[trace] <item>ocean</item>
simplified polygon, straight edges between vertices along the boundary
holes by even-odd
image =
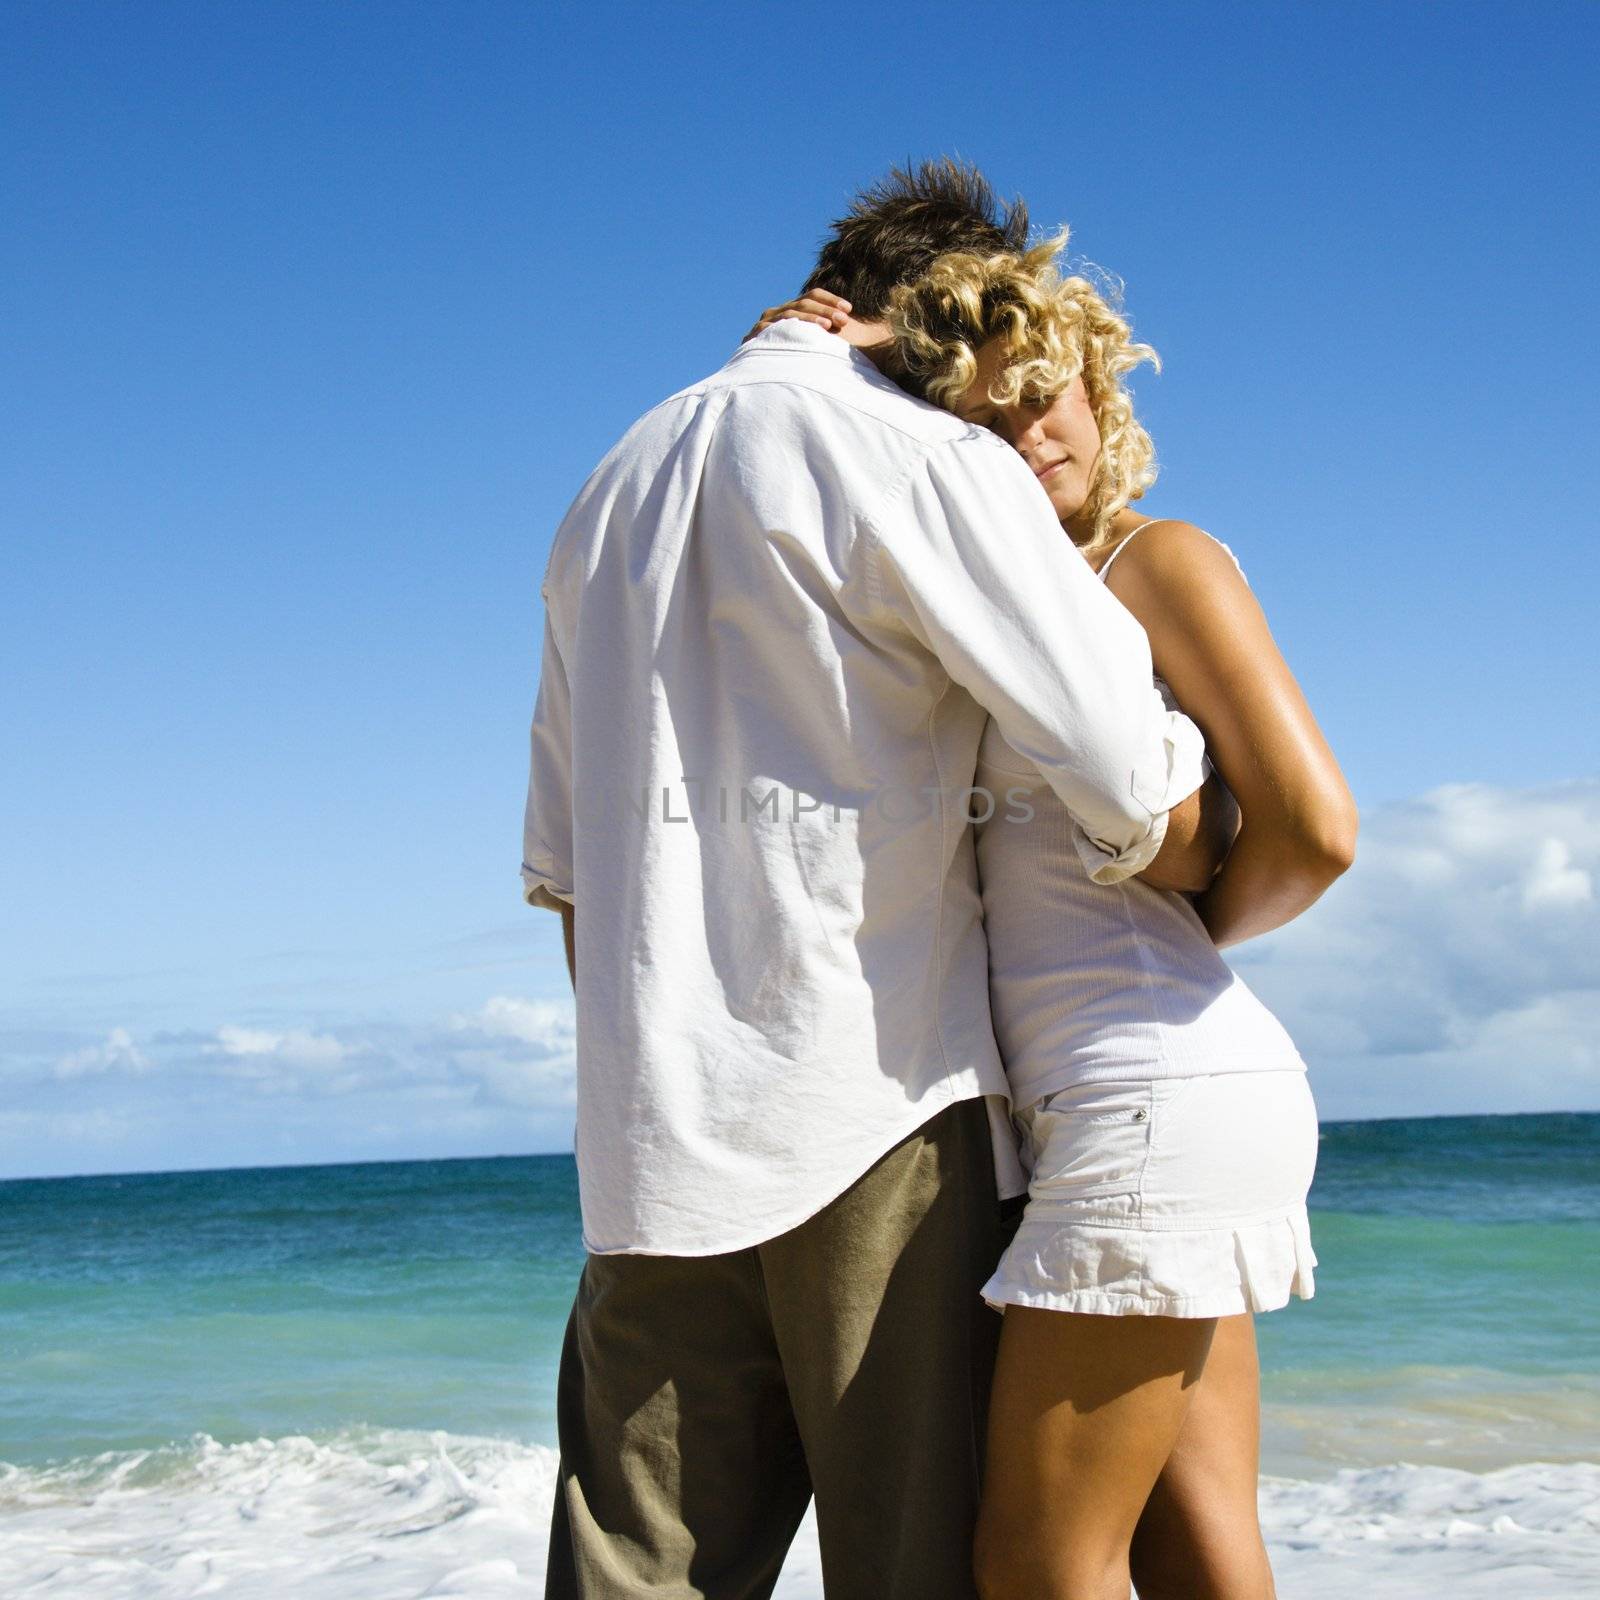
[[[68,1600],[265,1600],[290,1591],[300,1600],[484,1600],[539,1595],[554,1471],[553,1389],[560,1339],[581,1262],[575,1166],[567,1155],[181,1172],[0,1182],[0,1594]],[[1264,1369],[1264,1518],[1283,1599],[1600,1595],[1600,1113],[1325,1123],[1312,1202],[1317,1296],[1257,1319]],[[813,1530],[807,1525],[778,1586],[784,1600],[820,1596]]]

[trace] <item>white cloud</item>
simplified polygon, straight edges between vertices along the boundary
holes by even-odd
[[[297,1030],[278,1032],[224,1025],[217,1030],[216,1042],[206,1047],[207,1053],[256,1062],[285,1064],[296,1067],[327,1067],[339,1064],[350,1052],[348,1047],[330,1035]]]
[[[385,1065],[365,1043],[345,1041],[329,1033],[293,1028],[278,1030],[229,1025],[221,1026],[190,1055],[191,1066],[248,1084],[265,1096],[336,1097],[377,1087],[386,1076]]]
[[[575,1071],[575,1028],[572,1001],[499,995],[473,1010],[414,1027],[384,1017],[330,1028],[228,1023],[207,1031],[156,1031],[134,1043],[128,1029],[115,1029],[101,1043],[39,1028],[0,1033],[0,1074],[12,1087],[31,1079],[25,1103],[0,1111],[0,1177],[330,1160],[396,1159],[570,1149]],[[100,1073],[91,1089],[83,1077]]]
[[[379,1020],[335,1029],[224,1024],[209,1031],[157,1032],[136,1045],[128,1029],[115,1027],[103,1041],[69,1044],[70,1037],[46,1036],[41,1041],[51,1052],[41,1060],[41,1047],[11,1056],[4,1069],[12,1072],[31,1054],[35,1067],[62,1083],[94,1075],[139,1076],[160,1069],[162,1081],[176,1093],[191,1094],[205,1082],[231,1084],[233,1094],[313,1101],[376,1094],[403,1097],[418,1106],[421,1119],[441,1115],[450,1104],[469,1111],[497,1106],[566,1116],[575,1098],[575,1018],[572,1000],[500,995],[489,998],[474,1012],[450,1014],[440,1022],[411,1027]]]
[[[114,1072],[141,1074],[150,1071],[151,1061],[136,1047],[127,1028],[113,1028],[102,1043],[81,1048],[57,1059],[52,1072],[57,1078],[68,1079]]]
[[[455,1066],[477,1084],[479,1096],[511,1106],[539,1109],[571,1105],[575,1099],[576,1045],[574,1008],[571,1000],[529,999],[501,996],[490,999],[476,1014],[454,1016],[451,1023],[456,1036],[451,1053]]]
[[[1594,902],[1593,881],[1589,870],[1571,865],[1571,851],[1566,841],[1557,837],[1547,837],[1540,842],[1533,869],[1523,883],[1523,910],[1531,912],[1586,906]]]
[[[575,1048],[575,1008],[570,1000],[527,999],[501,996],[492,998],[475,1014],[468,1016],[457,1015],[452,1021],[457,1028],[477,1031],[490,1036],[512,1039],[531,1046],[543,1054],[570,1054]]]
[[[1600,859],[1600,781],[1584,780],[1536,790],[1510,790],[1484,785],[1450,785],[1364,815],[1356,865],[1303,918],[1272,936],[1229,952],[1240,973],[1285,1022],[1307,1058],[1324,1115],[1404,1115],[1456,1111],[1600,1107],[1600,915],[1592,887]]]

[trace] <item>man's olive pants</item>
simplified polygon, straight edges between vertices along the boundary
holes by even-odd
[[[974,1600],[971,1553],[991,1371],[1001,1319],[979,1295],[1014,1230],[1023,1201],[998,1203],[985,1102],[977,1097],[948,1106],[890,1151],[836,1200],[793,1230],[757,1246],[708,1257],[588,1256],[566,1333],[557,1396],[561,1457],[550,1548],[546,1600],[758,1600],[771,1594],[789,1544],[814,1493],[827,1600]]]

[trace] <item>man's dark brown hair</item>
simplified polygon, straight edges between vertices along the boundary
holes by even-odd
[[[874,321],[883,315],[892,288],[920,277],[938,256],[953,250],[1022,251],[1027,247],[1028,213],[1021,199],[1002,203],[978,168],[943,157],[911,168],[892,168],[886,177],[857,194],[847,215],[835,222],[804,289],[823,288],[848,299],[857,318]]]

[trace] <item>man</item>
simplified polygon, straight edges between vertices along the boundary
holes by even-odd
[[[546,1595],[765,1597],[814,1493],[827,1594],[835,1600],[972,1600],[970,1546],[997,1318],[979,1298],[1024,1185],[1005,1117],[1005,1082],[988,1015],[986,955],[968,810],[984,715],[1033,760],[1079,821],[1103,882],[1140,872],[1166,887],[1203,888],[1221,856],[1203,805],[1200,733],[1156,695],[1146,637],[1064,538],[1039,483],[999,439],[907,396],[879,371],[886,295],[949,248],[1018,248],[1027,234],[1022,207],[1001,208],[977,173],[943,163],[892,175],[837,225],[810,281],[851,300],[861,346],[805,322],[781,321],[745,344],[717,374],[660,404],[597,467],[557,533],[543,584],[546,618],[525,830],[524,898],[562,913],[577,999],[577,1155],[587,1259],[564,1345],[558,1400],[561,1458]]]

